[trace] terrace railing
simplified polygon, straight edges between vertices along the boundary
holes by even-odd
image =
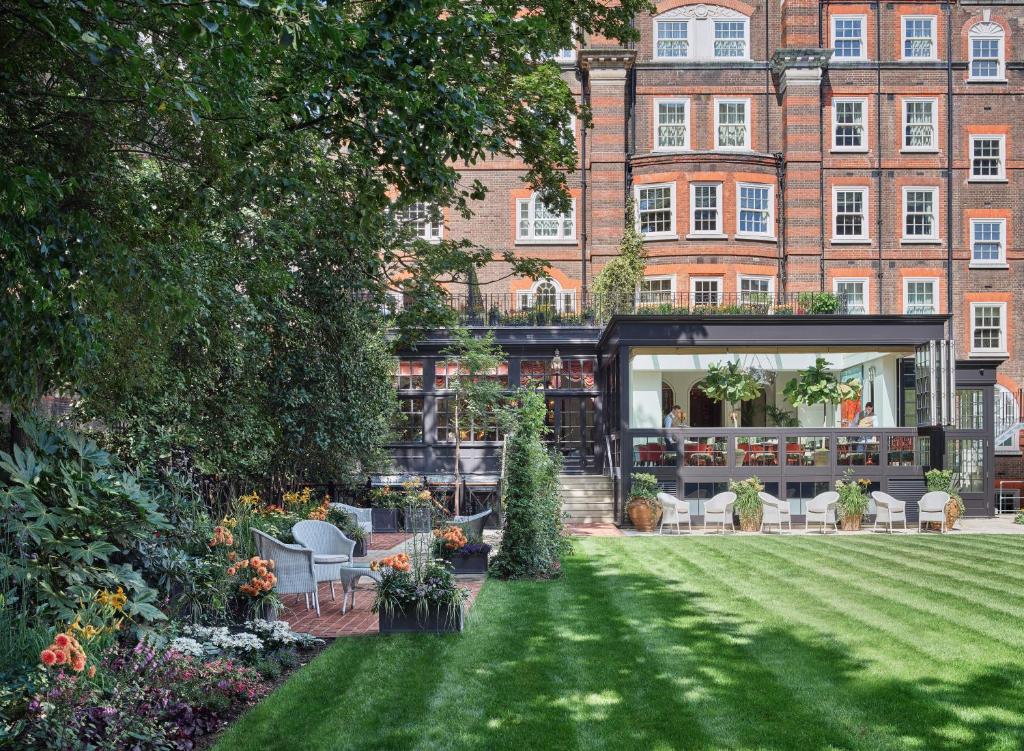
[[[601,326],[615,314],[641,315],[858,315],[866,312],[864,297],[814,292],[798,292],[779,295],[768,293],[646,292],[628,296],[589,295],[585,296],[562,292],[549,295],[538,293],[493,293],[449,296],[449,303],[461,323],[468,325],[491,326]]]

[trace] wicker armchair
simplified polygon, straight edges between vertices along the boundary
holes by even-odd
[[[919,532],[924,531],[924,522],[938,522],[940,526],[940,533],[944,533],[946,529],[946,507],[951,500],[950,494],[944,491],[931,491],[924,494],[919,502]]]
[[[285,544],[275,538],[256,529],[251,529],[255,544],[261,558],[275,561],[274,572],[277,579],[275,590],[280,594],[304,594],[308,610],[310,603],[310,595],[318,617],[320,610],[313,559],[313,551],[298,545]]]
[[[297,543],[313,551],[314,570],[317,582],[330,582],[332,600],[336,599],[334,587],[336,582],[341,580],[341,567],[352,561],[355,543],[344,535],[337,527],[325,521],[303,520],[293,526],[292,533]]]
[[[791,509],[789,500],[781,500],[770,494],[762,491],[758,493],[763,505],[761,531],[764,532],[766,528],[773,524],[778,524],[780,536],[783,532],[783,523],[788,524],[790,533],[792,532]]]
[[[680,522],[685,521],[688,526],[688,530],[692,533],[692,526],[688,502],[671,495],[663,492],[660,492],[656,495],[662,506],[663,512],[659,529],[659,534],[663,533],[663,529],[666,522],[670,524],[675,524],[677,533],[681,532]]]
[[[372,540],[373,525],[372,522],[372,509],[357,507],[342,503],[331,503],[331,507],[352,515],[355,519],[359,527],[363,529],[367,536],[368,541]]]
[[[469,516],[452,516],[451,523],[462,528],[468,538],[475,539],[482,539],[486,517],[487,517],[493,512],[490,508],[480,513]]]
[[[817,495],[807,503],[805,519],[805,529],[809,529],[809,525],[813,523],[820,524],[820,530],[823,535],[827,524],[832,524],[834,529],[837,530],[836,505],[840,496],[837,491],[826,491]]]
[[[892,532],[893,523],[899,521],[903,522],[905,533],[907,529],[907,520],[905,502],[899,500],[886,493],[879,491],[872,491],[871,496],[877,506],[873,530],[877,530],[879,523],[886,524],[890,533]]]
[[[726,523],[735,531],[733,520],[733,505],[737,497],[735,493],[730,491],[726,491],[717,494],[705,502],[704,525],[706,531],[708,524],[720,524],[724,535]]]

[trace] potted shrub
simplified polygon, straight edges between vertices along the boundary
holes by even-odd
[[[433,529],[434,537],[432,551],[433,556],[443,560],[451,565],[455,574],[486,574],[488,566],[488,557],[492,547],[478,539],[471,541],[462,527],[454,525]]]
[[[857,531],[861,529],[862,520],[869,507],[870,501],[866,491],[869,484],[867,480],[853,480],[851,470],[847,470],[842,479],[836,482],[836,487],[839,497],[836,508],[844,531]]]
[[[739,519],[741,531],[753,532],[761,529],[763,506],[759,493],[765,489],[758,477],[754,476],[743,480],[729,482],[729,490],[736,494],[737,498],[734,504],[734,509]]]
[[[378,532],[395,532],[399,531],[398,520],[398,509],[401,505],[401,494],[386,487],[373,490],[370,495],[373,531]]]
[[[965,514],[965,507],[959,492],[959,487],[954,478],[953,470],[932,469],[925,473],[926,482],[928,491],[943,491],[950,494],[951,500],[946,507],[946,525],[948,529],[952,529],[955,522]],[[930,526],[939,524],[935,522],[929,522]]]
[[[380,634],[419,632],[432,632],[437,633],[462,631],[464,626],[464,608],[470,591],[458,586],[450,565],[443,561],[431,560],[414,567],[408,555],[403,553],[373,562],[370,567],[379,574],[372,611],[378,614]]]
[[[648,473],[639,473],[632,476],[631,491],[631,496],[626,505],[626,510],[632,524],[641,532],[653,532],[659,521],[662,513],[662,507],[657,498],[658,488],[656,476]]]

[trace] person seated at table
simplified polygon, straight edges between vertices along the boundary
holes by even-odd
[[[873,402],[867,402],[861,411],[857,413],[852,423],[851,427],[871,428],[875,426],[875,416]]]

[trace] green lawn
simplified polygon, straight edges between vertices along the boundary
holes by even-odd
[[[580,541],[561,581],[542,583],[488,581],[460,637],[373,637],[341,640],[235,725],[215,748],[219,751],[290,749],[416,750],[663,749],[994,749],[1014,751],[1024,748],[1024,669],[1020,649],[1024,610],[1024,537],[876,537],[593,538]]]

